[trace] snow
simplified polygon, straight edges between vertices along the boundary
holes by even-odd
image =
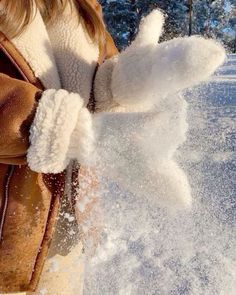
[[[193,197],[192,209],[174,212],[167,209],[155,206],[149,198],[142,197],[129,193],[116,183],[104,178],[102,182],[100,205],[104,216],[104,226],[100,243],[94,257],[88,261],[85,276],[84,295],[123,295],[150,295],[176,295],[187,294],[191,295],[210,294],[232,295],[236,293],[235,222],[236,217],[235,210],[235,153],[236,99],[235,73],[236,55],[231,55],[226,63],[210,81],[185,93],[185,97],[188,102],[188,117],[189,131],[186,143],[179,150],[177,154],[178,161],[188,175]]]
[[[103,118],[100,122],[102,132],[100,132],[97,150],[97,159],[95,167],[98,167],[98,172],[112,180],[117,182],[122,187],[135,194],[137,198],[146,198],[156,206],[162,205],[170,208],[187,207],[191,206],[191,193],[186,175],[173,159],[177,147],[185,140],[187,127],[186,120],[186,103],[182,97],[178,96],[166,98],[164,106],[159,107],[156,111],[146,113],[144,112],[98,114],[97,120]]]

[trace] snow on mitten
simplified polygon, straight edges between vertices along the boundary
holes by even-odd
[[[167,96],[172,95],[186,88],[196,85],[205,80],[222,64],[225,59],[225,52],[222,46],[214,40],[210,39],[206,39],[199,36],[185,37],[178,38],[158,44],[159,38],[162,32],[162,28],[164,21],[164,17],[160,11],[155,10],[142,20],[137,37],[129,47],[120,54],[101,65],[98,71],[95,83],[95,94],[98,111],[107,110],[119,110],[143,111],[152,109],[154,105],[158,106]]]

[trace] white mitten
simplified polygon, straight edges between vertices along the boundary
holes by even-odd
[[[191,87],[207,79],[223,62],[225,58],[225,52],[222,46],[214,40],[204,38],[197,36],[178,38],[163,43],[157,44],[162,31],[164,18],[160,11],[155,10],[141,22],[139,33],[135,41],[124,51],[113,59],[107,61],[99,68],[95,83],[95,94],[98,111],[105,110],[123,110],[121,109],[143,111],[151,109],[154,105],[158,106],[167,96],[172,95],[186,88]]]
[[[89,157],[93,143],[93,133],[91,115],[84,105],[84,101],[79,94],[71,93],[63,89],[57,90],[51,89],[43,92],[42,96],[39,102],[34,120],[30,130],[30,146],[27,155],[27,160],[30,168],[34,171],[45,173],[58,173],[63,171],[67,166],[71,159],[76,159],[80,162],[85,162]]]

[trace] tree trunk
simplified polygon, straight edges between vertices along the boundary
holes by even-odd
[[[189,10],[189,36],[193,35],[192,34],[192,23],[193,9],[193,0],[188,0]]]
[[[136,15],[137,13],[136,0],[130,0],[130,2],[132,6],[132,10]],[[136,29],[133,29],[130,33],[130,40],[128,41],[132,42],[134,40],[136,33]],[[136,28],[138,25],[138,21],[136,21]]]

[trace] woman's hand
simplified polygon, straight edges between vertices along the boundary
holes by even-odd
[[[159,38],[162,32],[162,28],[164,21],[164,17],[160,11],[155,10],[145,18],[141,23],[138,35],[135,41],[124,51],[114,58],[105,62],[98,71],[95,87],[95,94],[99,110],[109,109],[108,102],[109,101],[111,109],[122,107],[129,110],[135,111],[152,109],[154,105],[158,106],[167,96],[172,95],[186,88],[194,86],[207,79],[223,62],[225,58],[225,52],[222,46],[214,40],[204,38],[197,36],[178,38],[158,44]]]
[[[93,135],[91,115],[84,105],[84,101],[79,94],[71,93],[62,89],[57,90],[53,89],[50,89],[43,92],[38,104],[34,119],[30,129],[30,146],[28,150],[27,159],[29,166],[33,171],[45,173],[59,173],[64,170],[72,159],[77,159],[81,162],[84,163],[91,151],[90,149],[93,143]]]

